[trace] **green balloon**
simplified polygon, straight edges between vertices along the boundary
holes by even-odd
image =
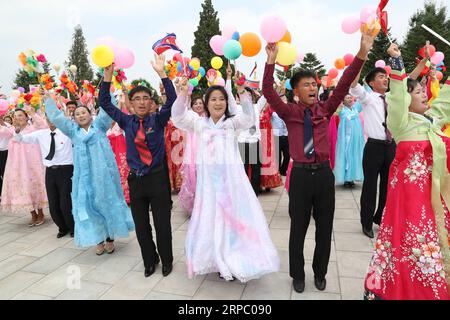
[[[192,78],[194,79],[190,79],[189,81],[193,87],[194,87],[198,86],[199,82],[200,81],[196,78]]]
[[[239,58],[241,56],[242,52],[242,48],[241,43],[235,40],[230,40],[228,41],[227,41],[223,49],[225,57],[230,60],[235,60]]]

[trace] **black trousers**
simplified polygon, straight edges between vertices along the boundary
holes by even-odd
[[[163,265],[169,265],[173,263],[172,241],[171,224],[170,193],[167,184],[168,183],[164,167],[162,164],[159,168],[144,176],[138,176],[130,171],[128,179],[130,193],[131,209],[135,225],[137,238],[140,246],[145,268],[149,268],[155,264],[159,253]],[[153,240],[149,211],[150,205],[152,210],[157,246]]]
[[[59,229],[59,232],[65,233],[70,232],[74,232],[74,221],[72,213],[71,190],[72,192],[72,179],[74,167],[71,164],[66,166],[62,166],[55,168],[46,168],[45,182],[48,200],[49,202],[49,209],[52,219]]]
[[[8,150],[4,150],[6,151],[0,151],[0,197],[1,195],[3,183],[3,179],[6,163],[8,154]]]
[[[276,153],[278,157],[279,169],[280,174],[284,176],[286,175],[290,160],[290,158],[288,136],[278,136],[280,137],[275,136],[276,147],[278,152]]]
[[[314,253],[313,264],[314,276],[324,280],[327,273],[331,249],[331,243],[333,224],[335,205],[335,193],[334,176],[330,167],[314,170],[305,169],[293,167],[290,178],[289,203],[289,212],[291,219],[291,224],[289,244],[289,253],[290,275],[293,279],[305,280],[304,261],[304,243],[306,234],[310,223],[311,211],[314,219],[316,228],[315,239],[316,244]]]
[[[239,143],[239,149],[246,173],[250,178],[251,184],[253,188],[255,193],[257,196],[260,194],[261,176],[261,158],[259,142],[257,143]]]
[[[388,184],[388,179],[390,166],[395,157],[396,147],[395,143],[389,144],[384,144],[381,142],[369,139],[364,149],[363,162],[364,180],[362,189],[361,200],[361,209],[360,213],[362,226],[368,230],[372,230],[373,223],[380,224],[386,201]],[[375,210],[376,205],[377,185],[378,177],[380,177],[379,188],[379,197],[377,210]]]

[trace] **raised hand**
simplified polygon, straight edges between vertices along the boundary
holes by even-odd
[[[155,61],[151,61],[152,66],[153,68],[158,74],[161,78],[166,78],[167,76],[164,69],[165,61],[165,55],[163,54],[159,55],[155,54]]]
[[[178,82],[179,90],[180,94],[186,94],[186,96],[189,92],[189,88],[188,79],[187,77],[183,77],[179,83]]]
[[[104,82],[112,82],[113,75],[114,73],[114,64],[112,64],[109,66],[104,68]]]
[[[29,116],[33,116],[35,113],[35,109],[32,107],[28,105],[29,106],[26,106],[23,108]]]
[[[278,47],[276,43],[268,43],[266,46],[266,52],[268,57],[267,62],[269,64],[273,64],[276,62],[276,58],[278,54]]]
[[[401,52],[397,44],[393,43],[392,43],[388,49],[387,52],[391,57],[396,58],[400,57],[401,56]]]
[[[367,60],[368,54],[372,48],[375,38],[372,34],[373,29],[369,29],[367,33],[362,33],[360,45],[360,49],[357,55],[358,57],[359,58],[363,60]]]
[[[430,41],[426,41],[425,50],[425,56],[427,60],[430,60],[431,59],[430,54],[429,48],[430,44]]]
[[[227,76],[227,80],[231,80],[232,76],[232,71],[233,73],[231,66],[229,62],[228,61],[228,65],[226,70]]]

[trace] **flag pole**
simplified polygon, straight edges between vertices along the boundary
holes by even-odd
[[[445,43],[449,46],[450,46],[450,42],[448,41],[436,32],[432,30],[432,29],[428,27],[424,24],[422,24],[421,27],[439,39]]]

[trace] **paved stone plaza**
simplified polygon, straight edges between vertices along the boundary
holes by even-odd
[[[336,193],[336,207],[331,258],[327,280],[328,284],[325,293],[315,289],[313,281],[312,262],[315,232],[313,218],[305,241],[306,275],[306,288],[304,294],[297,294],[292,288],[292,282],[288,270],[288,247],[290,220],[288,214],[288,196],[284,188],[279,188],[259,197],[269,224],[272,238],[279,251],[281,262],[281,268],[279,273],[267,275],[261,279],[242,284],[237,281],[227,283],[215,274],[198,277],[193,280],[188,280],[183,247],[189,218],[178,207],[177,197],[173,195],[174,203],[172,221],[174,256],[174,271],[166,278],[162,277],[160,264],[151,278],[144,278],[144,269],[137,240],[134,233],[130,239],[121,239],[116,242],[116,251],[111,255],[96,256],[95,248],[81,249],[74,246],[73,241],[69,236],[60,239],[56,239],[57,229],[47,213],[45,224],[38,227],[28,228],[29,215],[19,216],[0,215],[0,299],[161,299],[166,300],[215,299],[248,300],[246,299],[283,300],[362,299],[364,278],[371,256],[373,242],[362,234],[359,219],[359,201],[361,185],[351,191],[337,186]],[[81,275],[81,281],[71,281],[77,274]]]

